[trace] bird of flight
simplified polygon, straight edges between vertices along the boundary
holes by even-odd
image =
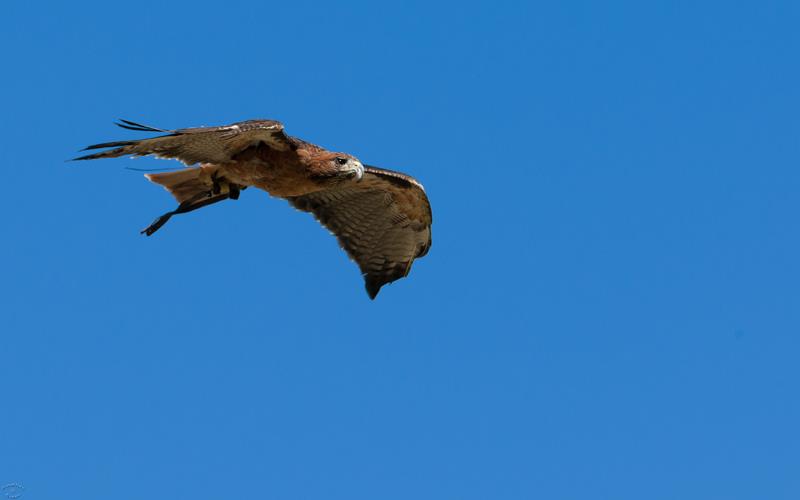
[[[286,134],[281,122],[270,120],[251,120],[224,126],[164,130],[121,119],[117,126],[130,130],[165,134],[148,139],[108,142],[89,146],[84,150],[109,149],[74,159],[79,160],[151,155],[162,158],[176,159],[186,164],[187,168],[169,172],[146,174],[147,179],[166,188],[180,203],[176,209],[159,217],[141,233],[151,236],[174,215],[189,212],[227,199],[236,200],[244,189],[251,186],[261,189],[273,196],[286,199],[295,208],[310,213],[337,237],[339,243],[361,269],[369,298],[374,299],[383,285],[407,276],[415,259],[424,256],[431,246],[431,208],[423,186],[414,178],[402,173],[365,165],[349,154],[333,152]]]

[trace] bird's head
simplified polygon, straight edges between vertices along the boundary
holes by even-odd
[[[361,162],[353,156],[343,153],[326,152],[313,156],[308,163],[312,177],[324,182],[339,182],[347,180],[353,180],[360,181],[364,173],[364,168]]]
[[[329,168],[336,172],[337,176],[341,176],[347,179],[361,180],[364,173],[364,168],[360,161],[354,157],[350,155],[342,153],[332,153],[332,157],[328,160]]]

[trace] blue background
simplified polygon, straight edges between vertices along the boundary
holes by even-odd
[[[692,2],[363,3],[229,2],[38,3],[6,5],[0,23],[3,197],[0,363],[0,483],[24,486],[24,500],[243,499],[800,499],[800,266],[798,2]],[[259,192],[176,219],[151,239],[137,232],[175,202],[129,168],[177,167],[152,159],[65,163],[84,145],[139,136],[110,124],[119,117],[167,128],[222,124],[257,117],[280,119],[290,134],[420,178],[428,190],[434,209],[433,248],[406,279],[384,288],[374,303],[367,298],[357,269],[313,218]]]

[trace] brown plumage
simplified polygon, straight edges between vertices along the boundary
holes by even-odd
[[[85,150],[111,148],[74,159],[79,160],[149,155],[180,160],[190,167],[179,171],[147,174],[149,180],[165,187],[179,202],[178,208],[161,216],[141,232],[150,236],[174,215],[189,212],[226,199],[238,199],[241,191],[252,186],[284,199],[299,210],[309,212],[336,236],[340,244],[361,269],[369,296],[374,299],[382,286],[406,276],[414,260],[425,255],[431,245],[431,207],[422,185],[412,177],[401,173],[365,165],[349,154],[332,152],[284,133],[282,123],[271,120],[251,120],[226,126],[165,130],[122,120],[119,126],[130,130],[166,133],[149,139],[111,142],[88,146]]]

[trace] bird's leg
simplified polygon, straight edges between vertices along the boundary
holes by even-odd
[[[227,183],[228,188],[228,192],[229,198],[233,200],[237,200],[240,195],[240,191],[246,188],[230,182],[224,177],[218,177],[216,170],[211,174],[212,186],[212,193],[216,195],[220,194],[222,189],[222,184],[223,182]]]
[[[150,236],[163,226],[171,217],[176,212],[167,212],[159,217],[152,223],[146,228],[139,232],[144,235]]]
[[[220,180],[221,180],[217,175],[217,171],[215,171],[211,174],[212,186],[212,193],[216,195],[220,193],[221,191],[221,187]]]
[[[245,190],[248,186],[242,186],[233,183],[224,177],[217,177],[217,172],[211,173],[211,181],[213,184],[211,191],[214,194],[220,194],[222,191],[223,182],[228,185],[228,198],[238,201],[240,192]]]
[[[175,210],[166,213],[157,218],[151,225],[140,232],[148,236],[153,234],[165,224],[173,215],[191,212],[195,210],[226,199],[230,199],[235,200],[239,199],[241,191],[245,190],[248,186],[241,186],[237,184],[231,183],[223,177],[218,177],[216,171],[211,174],[212,186],[209,191],[203,191],[182,202]],[[223,183],[227,183],[227,193],[222,192]]]
[[[229,182],[228,187],[228,194],[229,198],[233,200],[237,200],[240,196],[240,187],[237,185]]]
[[[229,198],[229,194],[215,194],[211,191],[204,191],[186,200],[179,205],[177,209],[166,213],[157,218],[153,223],[140,232],[143,234],[150,236],[163,226],[173,215],[191,212],[192,211]]]

